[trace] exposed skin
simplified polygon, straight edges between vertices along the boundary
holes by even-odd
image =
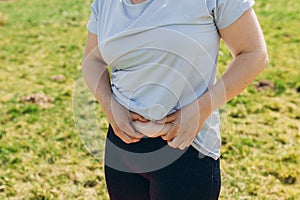
[[[237,20],[229,26],[219,31],[221,37],[228,47],[233,56],[233,60],[221,78],[204,94],[192,103],[182,108],[176,112],[157,122],[150,122],[138,114],[130,112],[112,98],[112,94],[107,66],[99,52],[97,45],[97,36],[89,32],[87,38],[87,42],[83,58],[82,67],[85,80],[90,90],[92,91],[102,108],[117,136],[127,143],[132,143],[137,142],[146,135],[153,137],[161,137],[168,142],[168,145],[174,148],[184,149],[190,145],[199,131],[200,131],[205,121],[213,111],[217,109],[243,91],[257,76],[265,67],[268,62],[267,50],[261,29],[255,13],[252,8],[247,11]],[[143,1],[131,1],[134,3],[139,3]]]
[[[145,2],[147,0],[131,0],[132,4],[136,4]]]
[[[166,135],[172,127],[172,123],[161,124],[157,124],[156,122],[151,121],[145,122],[147,123],[136,120],[132,122],[132,125],[136,131],[143,133],[146,136],[152,138],[158,137],[164,135]]]

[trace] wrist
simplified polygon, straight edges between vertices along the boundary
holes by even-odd
[[[102,110],[105,115],[108,119],[110,122],[113,118],[113,111],[112,107],[114,102],[112,101],[115,101],[112,95],[113,94],[109,94],[107,95],[106,96],[106,97],[101,99],[97,99],[99,104],[100,104]]]
[[[200,97],[199,98],[197,101],[200,111],[201,115],[202,116],[206,118],[211,115],[211,114],[213,111],[214,110],[211,96],[208,94],[210,93],[206,93]]]

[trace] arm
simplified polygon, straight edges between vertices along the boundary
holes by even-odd
[[[135,131],[135,130],[130,123],[132,120],[131,116],[128,110],[121,105],[115,101],[112,94],[110,80],[107,65],[104,61],[99,51],[97,46],[98,42],[97,40],[97,36],[89,32],[87,37],[87,41],[84,53],[82,64],[83,77],[88,87],[102,107],[103,111],[112,127],[116,135],[120,137],[124,142],[129,143],[136,142],[140,140],[144,135]]]
[[[174,122],[173,126],[165,136],[161,137],[168,141],[169,145],[175,148],[183,149],[191,144],[196,135],[201,129],[204,122],[211,113],[236,96],[244,90],[256,77],[264,68],[268,61],[267,51],[262,31],[256,16],[252,8],[247,11],[237,20],[229,26],[219,31],[222,38],[230,50],[234,58],[226,71],[220,79],[204,94],[196,101],[164,119],[160,123]]]
[[[238,20],[230,26],[219,31],[221,36],[234,58],[225,73],[209,91],[199,99],[199,104],[201,108],[205,105],[211,105],[210,109],[206,110],[210,114],[213,110],[217,109],[240,93],[252,82],[268,63],[268,59],[267,50],[263,34],[256,16],[252,8],[250,9]]]

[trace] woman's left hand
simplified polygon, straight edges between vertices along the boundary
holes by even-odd
[[[194,102],[184,107],[172,114],[168,116],[161,120],[156,122],[162,124],[169,123],[173,123],[173,125],[170,129],[166,135],[161,136],[163,139],[168,141],[168,145],[174,148],[178,148],[182,150],[191,145],[198,132],[200,131],[205,121],[209,115],[204,109],[199,107],[198,101],[194,101]]]

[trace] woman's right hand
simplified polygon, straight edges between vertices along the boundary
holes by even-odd
[[[131,124],[132,120],[132,113],[120,104],[113,98],[112,97],[111,106],[111,116],[107,118],[113,129],[115,134],[123,141],[128,144],[133,143],[140,141],[140,139],[146,136],[136,131]]]

